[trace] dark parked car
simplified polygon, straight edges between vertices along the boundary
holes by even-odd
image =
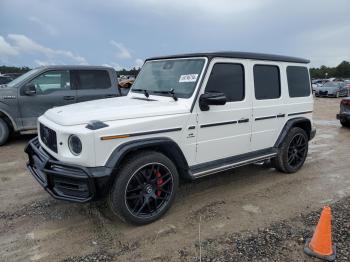
[[[318,97],[343,97],[348,95],[348,90],[344,82],[336,82],[332,81],[326,83],[315,92],[315,96]]]
[[[350,97],[343,99],[340,104],[340,112],[341,113],[337,114],[337,119],[339,119],[342,126],[346,127],[350,127]]]
[[[8,83],[12,81],[12,78],[4,75],[0,75],[0,85],[3,85]]]
[[[8,73],[4,74],[4,75],[11,78],[11,80],[13,80],[22,75],[24,73]]]
[[[21,133],[36,132],[36,126],[37,118],[50,108],[75,103],[92,100],[120,96],[122,95],[118,84],[117,76],[113,68],[94,66],[47,66],[34,69],[6,84],[0,86],[0,146],[6,143],[11,132],[17,132]]]

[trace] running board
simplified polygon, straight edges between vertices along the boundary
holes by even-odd
[[[269,159],[277,155],[277,149],[273,148],[268,149],[260,150],[240,155],[226,158],[206,163],[200,164],[193,166],[191,166],[189,171],[191,178],[195,179],[213,174],[231,169],[242,166],[255,163],[264,160]]]

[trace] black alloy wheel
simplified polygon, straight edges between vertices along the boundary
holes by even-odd
[[[126,205],[132,215],[139,218],[149,218],[159,214],[170,199],[170,197],[173,191],[173,176],[167,167],[159,163],[149,163],[138,170],[132,175],[128,182],[125,192],[125,197]]]
[[[301,134],[297,133],[292,140],[289,145],[288,152],[288,163],[291,167],[295,167],[299,166],[301,162],[303,162],[306,156],[305,156],[307,152],[307,146],[308,140],[307,142],[306,137]]]
[[[177,168],[173,162],[166,156],[159,152],[149,150],[140,151],[129,157],[121,164],[112,187],[109,193],[108,204],[112,213],[124,221],[134,224],[141,225],[153,222],[163,216],[171,206],[174,201],[179,182],[179,176]]]
[[[278,155],[272,159],[271,158],[272,165],[278,170],[285,173],[294,173],[298,171],[303,165],[306,159],[308,151],[308,146],[309,138],[305,130],[299,127],[293,127],[288,133],[281,145],[278,149]]]

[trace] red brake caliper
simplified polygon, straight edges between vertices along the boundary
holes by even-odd
[[[161,175],[159,171],[157,172],[156,173],[156,177],[158,178],[157,181],[157,188],[159,189],[163,182],[163,178],[162,180]],[[159,198],[161,196],[161,192],[162,191],[158,190],[157,189],[156,194]]]

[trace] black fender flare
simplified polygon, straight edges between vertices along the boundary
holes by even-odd
[[[151,138],[135,140],[124,143],[118,146],[112,153],[105,165],[105,167],[115,170],[119,167],[126,155],[133,151],[151,149],[160,152],[164,154],[172,160],[177,168],[181,176],[190,179],[189,173],[188,172],[189,168],[188,163],[182,151],[176,142],[169,138],[165,137],[157,137],[155,138]]]
[[[275,148],[279,148],[290,130],[292,128],[297,126],[298,127],[302,127],[306,132],[308,136],[309,140],[311,140],[312,139],[311,134],[311,129],[312,127],[310,119],[309,119],[305,117],[296,117],[298,118],[293,118],[288,120],[284,126],[274,146]]]

